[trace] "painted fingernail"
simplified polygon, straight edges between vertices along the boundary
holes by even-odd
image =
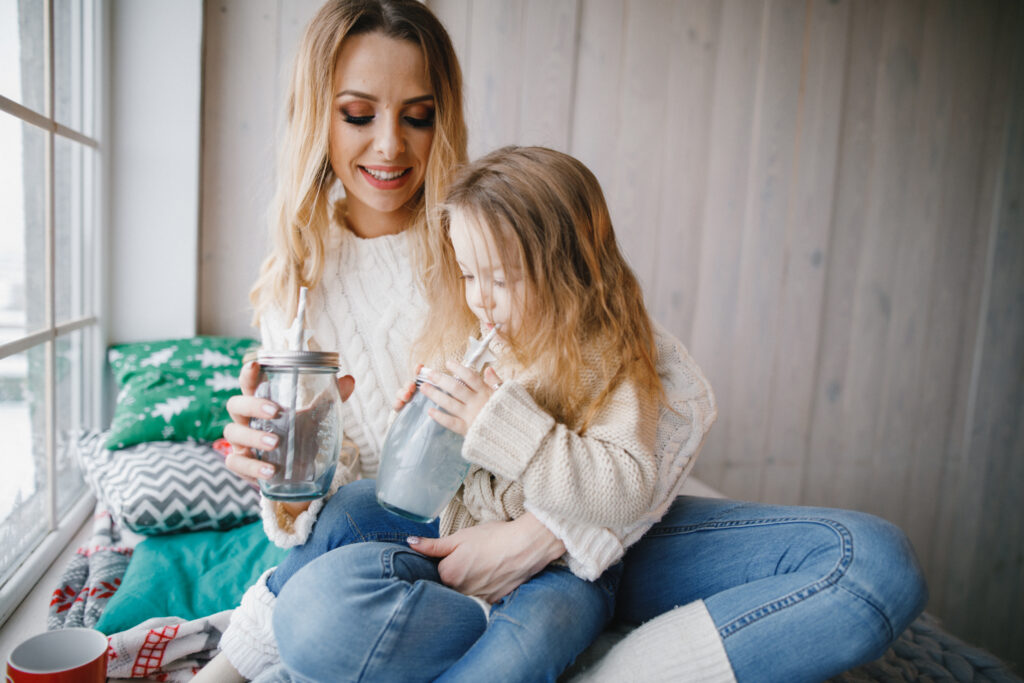
[[[268,478],[274,475],[274,468],[269,465],[265,465],[259,470],[259,474],[263,477]]]
[[[277,407],[273,404],[269,403],[261,404],[261,410],[268,415],[273,416],[277,414]]]
[[[270,447],[275,447],[278,442],[278,437],[274,435],[268,434],[261,437],[261,441],[266,445]]]
[[[409,545],[415,545],[419,544],[421,539],[418,537],[413,536],[409,536],[406,540]]]

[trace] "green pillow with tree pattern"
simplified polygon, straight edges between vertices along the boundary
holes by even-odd
[[[124,448],[147,441],[181,441],[189,439],[212,441],[220,437],[224,427],[230,420],[226,407],[227,398],[239,392],[238,377],[246,353],[257,346],[257,341],[246,338],[201,336],[192,338],[114,345],[108,351],[108,360],[119,388],[119,392],[106,447],[111,450]]]

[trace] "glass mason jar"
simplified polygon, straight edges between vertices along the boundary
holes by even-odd
[[[439,407],[418,389],[427,379],[421,374],[416,377],[417,390],[410,401],[403,407],[389,429],[382,448],[380,465],[376,485],[377,500],[385,509],[415,521],[429,522],[437,518],[462,484],[470,465],[461,455],[463,436],[452,431],[434,421],[427,412],[429,407]]]
[[[315,499],[326,495],[334,475],[342,442],[341,399],[337,386],[338,354],[333,352],[303,351],[260,351],[258,358],[265,378],[256,390],[256,396],[274,401],[281,408],[276,418],[260,418],[251,420],[251,427],[274,434],[278,437],[277,447],[255,453],[258,458],[276,466],[272,479],[259,481],[263,496],[275,500],[298,501]]]

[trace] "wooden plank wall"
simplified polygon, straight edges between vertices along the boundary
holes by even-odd
[[[201,196],[199,329],[209,334],[253,335],[248,293],[269,246],[266,214],[274,188],[275,134],[280,128],[294,51],[304,28],[323,0],[217,0],[204,3],[204,73]]]
[[[956,633],[1024,666],[1024,510],[1016,494],[1024,489],[1024,119],[1024,5],[1014,0],[559,0],[428,0],[449,29],[464,68],[473,157],[503,144],[543,144],[573,153],[594,169],[605,189],[621,243],[645,287],[652,314],[686,342],[716,388],[721,413],[695,474],[733,497],[780,503],[843,506],[879,514],[907,529],[928,577],[932,596],[928,609]],[[283,96],[280,76],[299,29],[318,2],[223,0],[207,3],[201,330],[207,333],[245,333],[246,291],[265,247],[263,212],[269,197],[272,127]]]

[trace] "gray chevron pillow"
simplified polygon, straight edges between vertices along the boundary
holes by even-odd
[[[259,517],[259,496],[256,490],[225,468],[222,456],[207,443],[194,441],[152,441],[116,451],[103,448],[103,439],[83,438],[77,454],[85,477],[99,500],[107,506],[115,520],[137,533],[153,535],[175,532],[231,528]]]

